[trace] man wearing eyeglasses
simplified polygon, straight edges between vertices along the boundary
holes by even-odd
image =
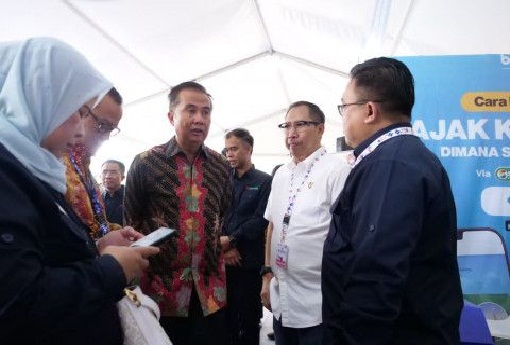
[[[321,258],[322,248],[331,219],[329,209],[342,188],[350,169],[342,156],[327,154],[325,148],[320,145],[325,128],[325,115],[317,105],[307,101],[299,101],[290,105],[285,117],[285,122],[278,126],[283,132],[285,144],[291,153],[292,160],[278,169],[273,180],[265,217],[269,221],[266,245],[266,261],[261,270],[262,280],[261,298],[263,305],[273,312],[273,328],[277,345],[296,344],[321,344],[323,334],[321,309],[322,301],[320,282],[321,278]]]
[[[414,81],[410,70],[399,60],[384,57],[368,60],[353,68],[339,107],[347,144],[354,148],[353,169],[332,209],[333,214],[330,228],[324,247],[322,269],[323,313],[325,328],[324,344],[425,344],[459,344],[459,320],[463,303],[456,254],[456,217],[455,204],[447,174],[438,158],[426,148],[419,138],[412,134],[411,113],[414,102]]]
[[[91,158],[97,151],[103,142],[109,139],[109,137],[119,133],[118,123],[120,122],[122,114],[122,98],[116,89],[112,88],[93,110],[87,107],[84,121],[84,134],[79,143],[74,146],[64,158],[66,169],[67,188],[66,199],[83,222],[88,225],[92,237],[97,239],[103,236],[111,229],[119,229],[122,225],[107,222],[105,208],[100,189],[89,168]]]

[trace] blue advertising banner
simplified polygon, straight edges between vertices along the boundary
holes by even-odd
[[[491,227],[504,237],[508,247],[510,240],[510,144],[510,55],[478,55],[474,56],[440,56],[399,58],[411,69],[415,79],[416,102],[413,112],[413,130],[441,160],[449,174],[456,201],[459,227]]]
[[[410,68],[415,79],[416,101],[412,116],[414,134],[420,137],[431,151],[440,158],[449,175],[456,202],[459,228],[483,227],[492,228],[495,232],[489,230],[463,233],[458,242],[458,259],[464,296],[484,309],[484,313],[491,316],[490,326],[492,331],[496,322],[510,322],[510,279],[508,263],[508,248],[510,244],[510,55],[477,55],[473,56],[445,56],[399,57]],[[506,251],[501,240],[506,241]]]

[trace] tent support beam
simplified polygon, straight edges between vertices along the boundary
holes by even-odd
[[[291,60],[300,64],[340,76],[347,79],[349,78],[349,73],[328,67],[320,64],[314,63],[308,60],[288,54],[276,51],[264,51],[233,63],[192,79],[191,80],[199,82],[215,76],[219,74],[252,62],[267,56],[277,56],[283,59]],[[125,104],[125,107],[134,105],[159,96],[163,93],[169,92],[165,89],[138,99],[137,99]]]
[[[258,117],[242,123],[237,124],[235,127],[238,128],[245,128],[258,123],[261,121],[270,119],[281,114],[286,112],[288,108],[282,108],[267,114],[259,116]],[[208,138],[213,139],[223,135],[228,131],[224,127],[221,131],[217,131],[211,134],[210,134]]]
[[[98,32],[109,42],[125,54],[134,61],[144,70],[157,80],[168,87],[170,87],[169,83],[132,53],[126,47],[120,43],[107,32],[93,21],[87,16],[68,0],[61,0],[67,7],[84,21]]]

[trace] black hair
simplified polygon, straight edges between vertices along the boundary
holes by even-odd
[[[254,141],[253,137],[247,129],[241,128],[236,128],[232,130],[231,130],[225,134],[225,139],[229,139],[233,136],[239,139],[243,142],[249,144],[252,149],[254,145]]]
[[[322,110],[315,104],[311,102],[302,100],[301,101],[297,101],[292,103],[287,110],[286,115],[292,109],[297,107],[304,106],[308,108],[308,111],[310,116],[313,120],[323,124],[324,122],[325,124],[325,116]]]
[[[355,82],[355,86],[360,90],[362,99],[369,101],[377,101],[381,103],[381,109],[386,112],[394,114],[403,114],[411,117],[411,112],[415,101],[414,88],[414,79],[408,67],[402,62],[394,58],[382,57],[367,60],[364,62],[355,66],[351,71],[351,79]]]
[[[115,87],[113,87],[108,91],[107,96],[108,96],[112,97],[115,102],[120,106],[122,106],[123,100],[123,98]]]
[[[172,87],[168,96],[170,104],[170,111],[172,111],[179,105],[180,101],[180,93],[184,90],[189,90],[189,89],[198,91],[204,93],[208,98],[210,102],[212,107],[211,95],[207,93],[206,88],[202,85],[196,82],[191,81],[187,81]]]
[[[124,175],[125,171],[125,166],[122,162],[115,160],[107,160],[101,165],[104,166],[106,164],[117,164],[119,167],[122,175]]]

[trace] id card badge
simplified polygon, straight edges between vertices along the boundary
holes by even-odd
[[[281,268],[287,268],[287,262],[289,249],[287,245],[282,243],[278,243],[277,246],[276,260],[275,261],[276,265]]]

